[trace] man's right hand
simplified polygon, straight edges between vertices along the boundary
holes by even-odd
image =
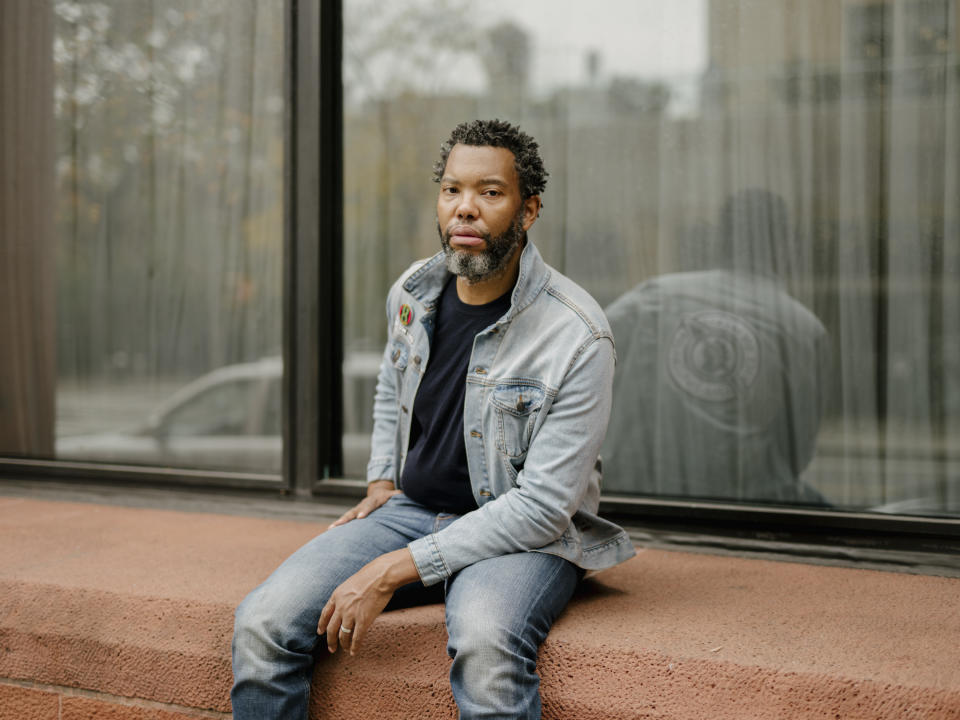
[[[366,497],[358,504],[338,518],[330,527],[342,525],[354,519],[363,518],[385,503],[391,497],[402,492],[396,489],[393,482],[389,480],[378,480],[369,483]]]

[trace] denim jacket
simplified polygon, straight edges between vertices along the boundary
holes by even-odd
[[[432,585],[480,559],[533,550],[559,555],[587,570],[605,569],[634,555],[632,544],[623,529],[597,516],[600,490],[599,451],[609,418],[615,357],[612,335],[605,317],[591,295],[546,264],[530,241],[524,249],[509,312],[475,337],[467,375],[464,408],[464,439],[471,485],[478,509],[463,515],[440,531],[411,542],[409,546],[423,584]],[[374,406],[374,427],[368,480],[389,479],[397,484],[406,458],[414,399],[428,362],[437,302],[448,275],[442,252],[413,266],[391,287],[387,302],[389,336],[380,368]]]

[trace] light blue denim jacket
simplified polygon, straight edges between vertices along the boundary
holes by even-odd
[[[566,277],[547,266],[535,246],[528,242],[521,257],[519,274],[506,315],[476,336],[467,374],[464,408],[464,438],[471,485],[478,509],[464,515],[440,531],[412,542],[409,546],[423,584],[430,585],[481,559],[533,549],[562,556],[585,570],[605,569],[634,555],[632,544],[623,529],[597,516],[600,488],[598,455],[609,418],[615,357],[612,335],[603,312],[590,295]],[[389,479],[398,484],[407,451],[413,402],[428,362],[437,302],[448,275],[442,252],[412,267],[391,287],[387,302],[389,335],[380,369],[374,407],[374,427],[368,480]]]

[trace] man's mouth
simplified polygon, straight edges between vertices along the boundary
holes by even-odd
[[[456,245],[462,247],[480,247],[484,242],[484,238],[482,234],[471,226],[463,225],[456,225],[448,231],[448,237],[451,245]]]

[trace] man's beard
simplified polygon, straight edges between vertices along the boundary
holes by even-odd
[[[449,231],[443,231],[437,224],[446,261],[447,269],[452,273],[474,283],[494,277],[503,272],[513,256],[522,243],[524,236],[522,225],[524,208],[520,208],[509,228],[495,238],[488,233],[482,235],[486,248],[478,253],[452,248]]]

